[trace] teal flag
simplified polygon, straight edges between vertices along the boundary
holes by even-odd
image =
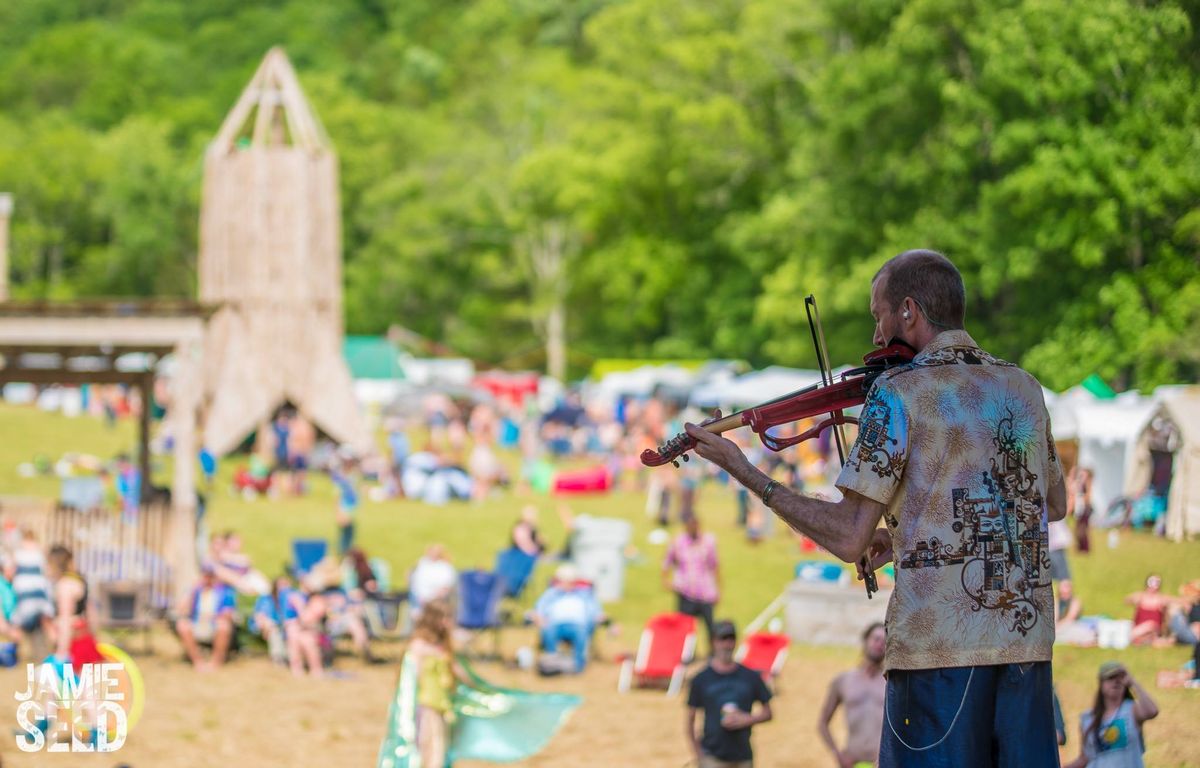
[[[456,718],[451,728],[447,765],[458,759],[469,759],[493,762],[512,762],[532,756],[543,748],[583,699],[575,695],[533,693],[487,685],[460,657],[460,662],[471,679],[471,686],[459,685],[453,700]],[[389,707],[387,730],[379,755],[378,768],[436,768],[422,765],[416,745],[416,687],[418,672],[416,664],[406,653],[395,695]]]

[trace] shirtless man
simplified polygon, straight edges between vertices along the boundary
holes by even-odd
[[[886,683],[881,671],[886,642],[886,634],[882,623],[877,622],[870,625],[863,634],[863,661],[861,665],[837,676],[830,685],[818,724],[820,735],[835,757],[839,768],[855,768],[859,766],[876,766],[878,758],[884,713]],[[839,705],[845,705],[844,717],[848,731],[846,746],[839,750],[830,731],[830,724]]]

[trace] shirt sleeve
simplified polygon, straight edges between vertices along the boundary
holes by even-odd
[[[888,504],[901,483],[908,456],[908,425],[903,402],[886,381],[878,381],[869,393],[859,418],[859,432],[835,485],[843,491],[853,491],[882,504]]]
[[[1052,425],[1048,411],[1045,418],[1046,427],[1047,467],[1047,488],[1053,487],[1063,480],[1063,476],[1060,461],[1058,456],[1052,431]]]
[[[772,694],[769,688],[766,684],[761,675],[755,672],[754,678],[756,682],[755,691],[755,700],[765,704],[771,700]]]
[[[696,708],[703,708],[703,692],[702,679],[698,674],[690,683],[687,703],[689,707]]]

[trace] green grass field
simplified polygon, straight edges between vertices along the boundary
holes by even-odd
[[[358,515],[357,542],[371,555],[388,559],[398,582],[430,542],[444,542],[458,568],[490,567],[496,552],[506,545],[512,524],[525,504],[534,504],[539,511],[542,531],[553,549],[561,545],[564,534],[555,511],[556,499],[507,493],[480,504],[456,504],[436,509],[412,501],[364,502]],[[1056,682],[1070,724],[1091,699],[1098,664],[1117,656],[1156,694],[1165,715],[1147,731],[1159,765],[1200,764],[1200,749],[1194,745],[1194,725],[1200,721],[1200,691],[1153,690],[1156,671],[1177,668],[1190,654],[1184,649],[1133,648],[1123,651],[1058,647],[1055,659]],[[225,460],[209,501],[208,524],[211,530],[239,530],[256,565],[269,575],[279,572],[289,556],[289,542],[297,536],[335,538],[335,495],[326,477],[313,476],[308,497],[248,501],[231,492],[229,479],[240,459]],[[703,488],[696,504],[704,526],[718,536],[724,594],[717,613],[745,625],[785,587],[797,561],[808,557],[782,524],[776,523],[773,536],[757,546],[747,543],[735,522],[735,504],[728,489],[711,485]],[[1118,547],[1110,550],[1102,532],[1094,534],[1092,555],[1070,561],[1086,613],[1128,617],[1125,595],[1139,588],[1148,572],[1162,573],[1167,591],[1174,594],[1184,580],[1200,577],[1200,542],[1175,544],[1144,534],[1121,532]],[[90,452],[106,459],[134,444],[134,426],[129,420],[112,429],[89,417],[70,419],[24,407],[0,406],[0,495],[54,496],[59,482],[47,477],[21,478],[16,466],[41,454],[55,460],[66,451]],[[626,627],[623,643],[630,644],[647,616],[672,608],[672,597],[663,589],[659,573],[664,548],[646,541],[654,522],[644,514],[644,495],[621,491],[610,495],[577,497],[568,501],[574,513],[627,519],[632,523],[637,554],[627,565],[624,600],[609,607],[610,616]],[[541,587],[555,564],[543,562],[534,583]],[[167,480],[169,466],[162,464],[155,479]],[[819,657],[823,650],[803,650]]]

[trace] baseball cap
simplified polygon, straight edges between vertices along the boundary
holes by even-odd
[[[736,629],[732,621],[724,620],[714,622],[713,629],[713,637],[717,639],[728,638],[736,638]]]
[[[1122,665],[1118,662],[1114,661],[1109,661],[1104,663],[1100,666],[1098,675],[1101,680],[1109,678],[1121,673],[1123,669]]]

